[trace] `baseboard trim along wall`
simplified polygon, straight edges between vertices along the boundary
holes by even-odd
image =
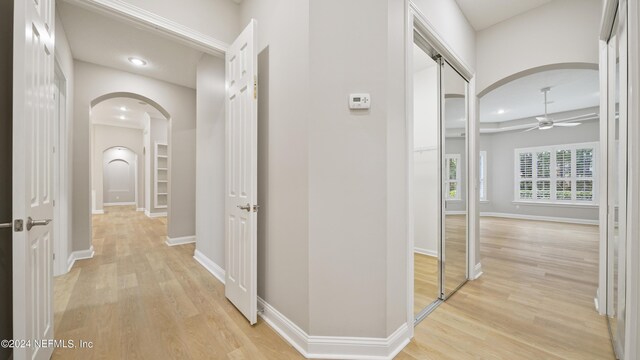
[[[194,236],[190,236],[180,237],[170,238],[168,235],[166,238],[166,242],[165,240],[166,245],[170,246],[174,246],[193,243],[197,240],[196,239],[195,234]]]
[[[121,202],[119,203],[103,203],[103,206],[126,206],[137,205],[137,203],[135,202]]]
[[[473,279],[471,280],[475,280],[481,277],[483,274],[481,263],[477,263],[474,268]]]
[[[396,331],[386,338],[345,337],[317,336],[309,335],[286,317],[262,299],[258,297],[258,306],[261,316],[267,324],[279,334],[306,358],[315,359],[348,359],[353,360],[357,359],[380,360],[392,359],[410,342],[410,328],[406,323],[399,327]]]
[[[415,253],[417,253],[428,256],[434,257],[438,257],[437,250],[433,250],[415,247],[414,250]]]
[[[156,213],[152,213],[147,210],[144,210],[146,216],[150,218],[166,217],[167,215],[167,213],[166,212]]]
[[[104,210],[100,210],[94,209],[92,212],[93,215],[100,215],[104,214]]]
[[[481,212],[480,215],[482,217],[493,217],[525,220],[542,221],[554,222],[576,224],[595,225],[599,225],[599,220],[577,219],[572,218],[540,216],[519,214],[504,213],[486,212]]]
[[[217,279],[223,284],[225,284],[225,270],[223,269],[201,252],[196,249],[193,258],[199,263]]]
[[[72,268],[76,261],[77,260],[89,259],[93,258],[94,254],[95,254],[94,247],[92,246],[87,250],[85,250],[75,251],[69,254],[68,261],[68,265],[67,272],[69,272]]]
[[[136,211],[139,212],[143,212],[146,210],[143,208],[137,208]]]

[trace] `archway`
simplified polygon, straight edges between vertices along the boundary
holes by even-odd
[[[107,149],[103,151],[103,203],[105,206],[126,205],[136,205],[138,190],[137,180],[139,176],[137,166],[138,159],[134,151],[124,146],[118,146]]]

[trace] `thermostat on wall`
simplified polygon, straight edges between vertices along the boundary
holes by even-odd
[[[349,99],[349,103],[350,109],[369,109],[371,100],[370,98],[370,94],[366,93],[360,93],[356,94],[350,94]]]

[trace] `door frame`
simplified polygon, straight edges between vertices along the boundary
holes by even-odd
[[[638,221],[640,217],[640,187],[640,126],[640,99],[637,91],[640,87],[640,4],[638,0],[605,0],[601,22],[599,44],[601,93],[600,91],[601,119],[608,119],[609,80],[611,75],[608,68],[610,34],[618,9],[622,9],[626,20],[626,50],[622,53],[627,63],[627,108],[627,178],[626,251],[626,286],[624,360],[637,359],[640,354],[640,269],[640,244],[637,240],[640,236],[640,225]],[[601,208],[601,213],[599,285],[597,299],[599,313],[606,316],[609,305],[607,302],[608,238],[607,220],[607,208]],[[601,156],[602,160],[608,157],[607,136],[601,139],[601,149],[607,151]],[[601,196],[601,204],[608,204],[608,191],[602,191]],[[601,121],[601,133],[608,130],[608,121]]]
[[[70,245],[69,240],[69,221],[70,215],[69,206],[70,184],[69,173],[68,122],[68,111],[67,106],[68,86],[67,79],[57,59],[54,59],[55,68],[54,73],[54,78],[58,88],[56,103],[56,112],[55,119],[59,122],[54,127],[54,140],[55,152],[53,161],[54,171],[54,186],[53,190],[54,200],[54,219],[57,220],[53,222],[54,232],[54,276],[62,275],[70,271],[68,262]],[[64,94],[64,102],[61,101]]]
[[[407,321],[410,331],[410,337],[413,337],[415,315],[413,311],[414,293],[414,235],[413,196],[414,192],[413,177],[413,82],[413,45],[415,40],[414,32],[418,33],[457,71],[468,81],[468,127],[467,146],[468,150],[466,191],[468,195],[467,216],[468,226],[467,247],[468,251],[467,266],[467,279],[472,280],[476,279],[482,274],[480,262],[476,255],[476,250],[479,243],[479,194],[478,190],[479,134],[475,77],[475,73],[455,52],[440,35],[413,1],[407,0],[407,23],[405,43],[405,89],[406,135],[405,142],[406,194],[406,208],[407,284]]]

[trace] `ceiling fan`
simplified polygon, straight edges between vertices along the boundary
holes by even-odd
[[[547,105],[551,102],[548,102],[547,98],[548,92],[552,89],[549,87],[541,88],[541,92],[544,93],[544,116],[536,117],[538,124],[534,126],[523,131],[526,132],[538,129],[541,130],[546,130],[551,129],[556,126],[561,127],[572,127],[580,125],[582,123],[576,122],[567,122],[569,121],[578,119],[585,116],[581,116],[555,120],[549,117],[547,111]]]

